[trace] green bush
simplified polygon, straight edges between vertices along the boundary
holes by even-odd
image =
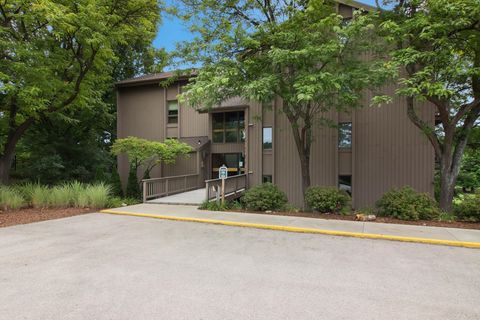
[[[393,217],[402,220],[428,220],[439,219],[440,211],[435,200],[425,193],[419,193],[410,187],[404,187],[399,189],[393,189],[387,192],[378,200],[376,204],[379,216]]]
[[[141,198],[141,192],[139,184],[137,178],[137,174],[136,169],[132,166],[131,165],[129,172],[129,173],[126,190],[126,196],[132,198]]]
[[[263,183],[252,188],[246,191],[242,199],[246,209],[251,210],[259,211],[274,210],[282,210],[287,203],[287,198],[286,194],[282,191],[275,185],[271,183]]]
[[[350,208],[349,204],[351,199],[349,195],[344,191],[334,187],[323,187],[315,186],[307,189],[305,197],[306,205],[311,209],[318,211],[322,213],[329,213],[348,212]]]
[[[228,202],[226,202],[223,204],[219,201],[207,201],[207,200],[203,202],[199,208],[199,209],[213,211],[224,211],[229,209]]]
[[[28,205],[27,201],[25,199],[19,191],[13,188],[4,186],[0,186],[0,205],[2,208],[2,210],[12,210],[19,209],[23,207]]]
[[[49,199],[48,204],[49,202],[49,207],[60,208],[64,208],[69,207],[73,204],[74,200],[74,195],[71,188],[70,184],[61,184],[63,185],[56,186],[50,189]]]
[[[475,194],[465,195],[463,200],[454,205],[454,212],[458,220],[465,221],[476,222],[480,222],[480,191],[477,191]]]

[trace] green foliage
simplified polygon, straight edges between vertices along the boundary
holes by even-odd
[[[155,166],[161,163],[171,164],[174,163],[179,156],[185,156],[194,150],[187,144],[179,141],[176,139],[166,139],[164,142],[152,141],[135,137],[128,137],[123,139],[117,139],[111,149],[112,154],[118,156],[123,154],[127,155],[131,167],[135,169],[142,167],[144,172],[141,177],[146,177]]]
[[[118,208],[120,207],[138,204],[141,202],[137,199],[129,198],[113,197],[110,197],[106,207],[109,208]]]
[[[103,182],[92,184],[83,184],[77,181],[72,182],[50,187],[45,185],[26,183],[28,184],[19,185],[12,188],[4,188],[8,189],[11,201],[15,201],[19,198],[23,199],[24,205],[36,208],[65,208],[69,207],[92,208],[99,209],[108,207],[112,200],[111,193],[111,187]],[[123,202],[130,204],[134,202],[133,200],[123,200]],[[14,209],[19,207],[8,207]]]
[[[5,186],[0,186],[0,207],[4,210],[12,210],[19,209],[27,205],[28,205],[26,201],[20,192],[16,189]]]
[[[376,205],[379,216],[393,217],[402,220],[429,220],[438,219],[440,212],[436,202],[427,193],[419,193],[410,187],[404,187],[399,189],[393,189],[387,192],[377,201]]]
[[[472,143],[472,147],[468,148],[465,152],[463,157],[461,163],[460,173],[458,177],[457,184],[459,186],[465,191],[471,192],[480,189],[480,138],[477,142],[474,139],[470,139]]]
[[[216,211],[225,211],[230,209],[228,205],[228,201],[223,204],[219,201],[204,201],[199,208],[203,210]]]
[[[444,222],[454,222],[456,220],[456,216],[454,214],[446,212],[440,212],[439,217],[438,215],[438,220]]]
[[[2,156],[0,165],[8,172],[10,165],[9,160],[12,156],[18,140],[22,137],[26,130],[40,121],[54,117],[72,121],[72,111],[101,108],[106,106],[102,98],[106,91],[110,90],[111,76],[115,70],[121,47],[128,47],[130,42],[137,43],[143,48],[154,38],[160,17],[159,4],[156,0],[96,0],[62,1],[47,0],[43,1],[6,0],[2,5],[2,19],[5,23],[0,24],[0,51],[2,55],[0,62],[0,110],[2,114],[0,121]],[[46,169],[50,168],[48,162],[61,164],[60,158],[53,154],[53,158],[43,164]]]
[[[186,5],[179,14],[189,18],[199,36],[179,49],[180,60],[184,63],[199,64],[203,65],[180,96],[180,100],[196,108],[210,108],[232,97],[241,97],[247,100],[268,103],[280,97],[283,103],[276,108],[275,112],[284,113],[289,121],[300,158],[307,163],[313,142],[313,127],[332,125],[332,120],[324,115],[330,110],[344,111],[361,107],[362,90],[369,86],[372,90],[388,76],[384,68],[379,69],[382,43],[373,34],[373,26],[368,15],[355,13],[355,17],[347,24],[335,11],[335,2],[317,0],[296,2],[290,6],[286,2],[256,1],[217,1],[203,0],[199,1],[183,0]],[[309,176],[309,163],[302,166],[302,177]],[[365,59],[361,56],[368,52],[373,59]],[[308,183],[304,178],[303,188]]]
[[[465,195],[462,201],[454,205],[454,212],[458,219],[459,220],[463,221],[480,222],[480,191],[477,191],[475,194]]]
[[[265,183],[258,185],[251,188],[246,191],[242,199],[246,209],[251,210],[257,211],[278,210],[282,210],[287,203],[287,198],[286,194],[282,191],[275,185],[271,183]]]
[[[329,213],[346,212],[350,210],[349,204],[351,200],[350,196],[344,191],[337,188],[331,187],[321,187],[315,186],[309,188],[306,193],[305,197],[306,205],[311,209],[318,211],[322,213]]]
[[[137,170],[132,166],[130,166],[130,167],[127,184],[126,189],[126,196],[132,198],[136,199],[140,199],[141,195],[140,185],[139,184],[137,176]]]
[[[480,114],[480,29],[477,24],[480,13],[480,2],[476,0],[407,0],[405,1],[387,1],[392,9],[375,12],[379,19],[378,28],[383,37],[391,43],[390,57],[384,65],[389,69],[395,68],[399,71],[396,79],[398,86],[396,94],[406,97],[407,113],[410,119],[427,137],[434,149],[440,165],[440,202],[442,210],[450,211],[454,185],[449,182],[457,179],[459,162],[474,125],[478,121]],[[478,183],[476,173],[464,169],[459,178],[459,183],[467,188],[471,188]],[[432,123],[424,121],[422,108],[430,108],[432,104],[435,107],[441,125],[434,126]],[[431,103],[417,103],[427,101]]]
[[[115,167],[112,172],[110,184],[112,188],[112,194],[116,196],[122,197],[124,195],[119,174],[117,168]]]

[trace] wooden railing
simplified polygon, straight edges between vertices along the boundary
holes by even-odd
[[[183,175],[167,177],[147,179],[142,180],[143,190],[143,203],[150,199],[166,196],[173,194],[184,192],[200,188],[199,187],[199,174],[190,174],[188,175]]]
[[[231,176],[225,179],[225,196],[229,198],[235,198],[239,195],[246,190],[247,184],[247,176],[248,175],[244,174],[239,175]],[[206,187],[206,200],[214,199],[221,194],[221,189],[222,183],[221,179],[213,179],[205,181]]]

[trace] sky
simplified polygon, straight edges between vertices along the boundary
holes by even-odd
[[[191,40],[193,37],[192,33],[189,32],[187,27],[178,19],[168,15],[164,14],[162,18],[162,23],[159,27],[157,35],[154,41],[154,46],[157,48],[164,48],[168,51],[174,50],[177,42]],[[359,2],[375,6],[375,0],[356,0]],[[176,2],[173,0],[167,0],[167,5],[171,5]]]

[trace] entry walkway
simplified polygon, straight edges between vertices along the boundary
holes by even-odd
[[[206,194],[206,188],[201,188],[203,189],[198,189],[194,190],[163,197],[147,201],[147,203],[156,204],[161,204],[192,205],[199,205],[205,200]]]
[[[312,218],[283,216],[264,214],[255,214],[231,212],[221,212],[201,210],[195,207],[184,205],[148,204],[148,203],[101,211],[107,213],[147,217],[171,220],[209,223],[234,226],[295,232],[313,233],[342,236],[424,243],[480,248],[480,230],[421,226],[350,221],[318,219]]]

